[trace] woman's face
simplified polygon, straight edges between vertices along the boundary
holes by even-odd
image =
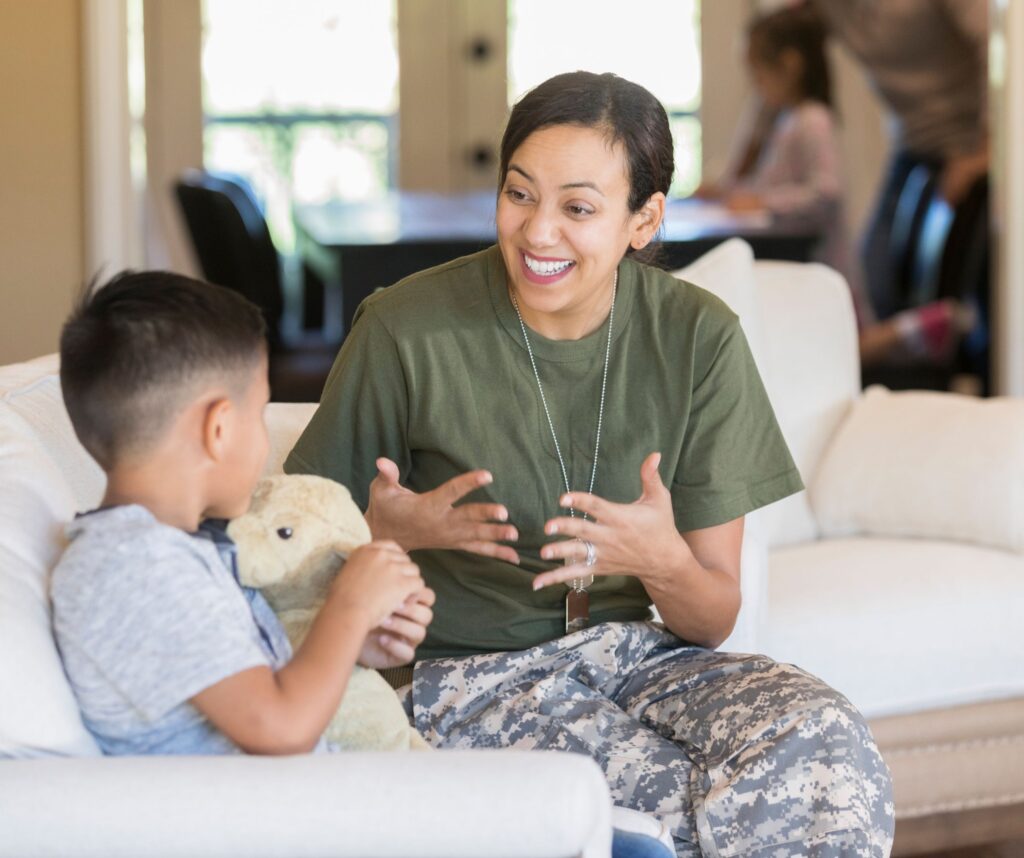
[[[498,202],[496,219],[499,247],[522,315],[532,328],[553,339],[576,339],[599,327],[608,311],[614,273],[628,247],[645,247],[658,228],[663,210],[664,194],[657,194],[636,214],[628,209],[629,185],[627,159],[622,144],[610,145],[603,130],[571,125],[556,125],[533,132],[513,153]]]

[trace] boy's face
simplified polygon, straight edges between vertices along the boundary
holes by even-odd
[[[269,399],[269,387],[267,377],[267,358],[264,354],[253,372],[244,394],[235,400],[228,417],[230,424],[230,441],[226,457],[221,460],[216,477],[216,498],[206,512],[207,517],[234,518],[247,511],[252,492],[264,466],[269,449],[269,439],[264,417],[264,411]]]

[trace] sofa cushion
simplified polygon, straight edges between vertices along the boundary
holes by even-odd
[[[62,526],[73,514],[77,505],[70,488],[57,467],[34,437],[32,427],[0,400],[0,695],[4,702],[0,709],[0,756],[10,757],[99,754],[97,746],[82,725],[75,699],[66,680],[51,633],[47,587],[48,573],[62,549]]]
[[[812,504],[824,537],[866,534],[955,540],[1018,552],[1024,551],[1024,400],[980,398],[925,392],[892,393],[880,387],[870,389],[854,408],[830,446],[810,488]]]
[[[1024,626],[1024,557],[999,550],[939,541],[871,538],[831,539],[771,552],[766,616],[762,627],[764,652],[777,660],[799,664],[843,693],[870,718],[973,702],[1024,696]]]

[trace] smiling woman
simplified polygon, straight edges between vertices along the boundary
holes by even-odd
[[[893,829],[890,779],[862,717],[842,696],[797,668],[761,658],[713,651],[729,635],[739,608],[740,552],[745,514],[802,487],[735,315],[712,295],[634,259],[655,239],[674,168],[666,111],[648,91],[614,75],[577,72],[551,78],[527,94],[512,111],[502,144],[497,246],[411,277],[363,302],[315,414],[284,465],[287,471],[320,473],[346,484],[364,511],[375,539],[390,538],[412,553],[438,601],[415,667],[410,699],[417,728],[437,747],[520,747],[588,753],[602,765],[617,803],[655,814],[673,833],[678,854],[886,855]],[[651,622],[652,603],[664,623]]]

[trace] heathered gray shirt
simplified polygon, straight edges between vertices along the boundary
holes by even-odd
[[[834,34],[857,57],[895,119],[897,145],[920,155],[944,158],[977,150],[987,123],[987,96],[988,0],[816,0]]]
[[[196,536],[160,523],[145,507],[133,505],[103,509],[78,517],[65,528],[70,544],[52,573],[51,587],[54,633],[86,726],[106,754],[221,754],[241,751],[188,702],[195,694],[240,671],[264,664],[278,670],[292,657],[284,630],[259,592],[241,588],[235,577],[234,544],[215,529],[203,529]]]

